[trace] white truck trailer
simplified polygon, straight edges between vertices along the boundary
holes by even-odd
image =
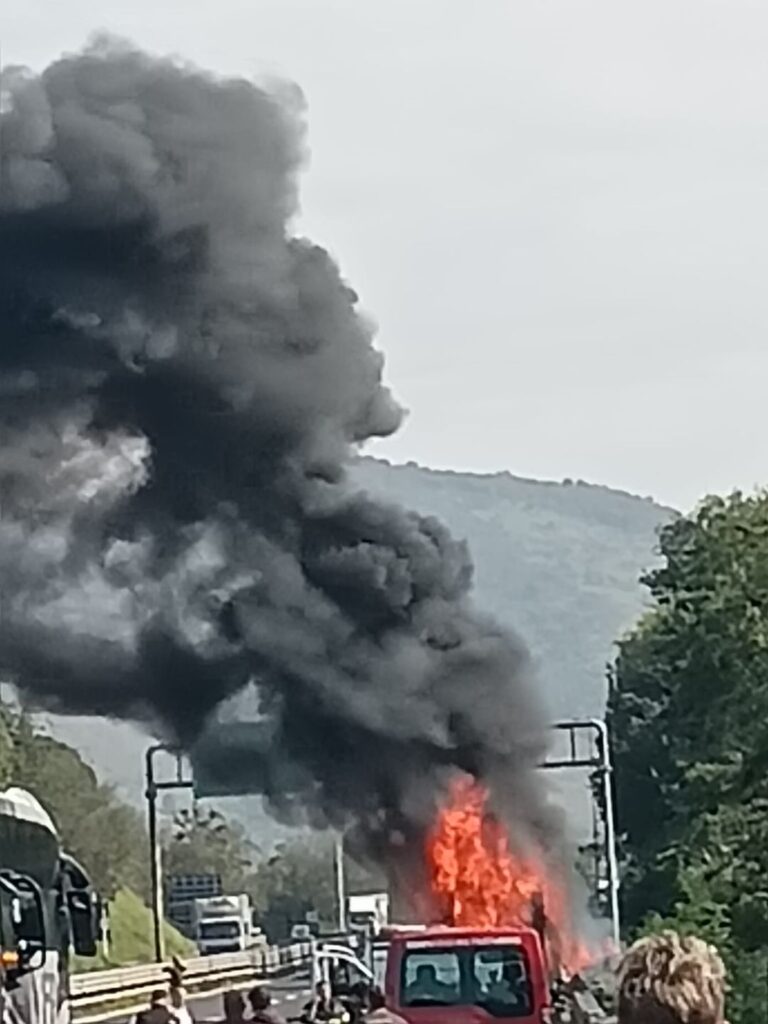
[[[263,940],[260,930],[253,927],[253,913],[249,896],[243,893],[236,895],[226,895],[196,899],[194,915],[195,923],[195,940],[201,955],[210,955],[228,952],[242,952]]]
[[[389,896],[387,892],[374,892],[347,896],[346,916],[347,924],[352,932],[362,932],[372,938],[378,935],[389,922]]]

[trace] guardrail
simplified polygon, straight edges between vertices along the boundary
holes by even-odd
[[[260,979],[272,977],[294,969],[311,959],[312,943],[297,943],[282,948],[273,946],[256,947],[246,952],[185,959],[184,987],[189,993],[197,993],[250,984]],[[130,1012],[133,1007],[144,1004],[154,989],[168,985],[167,964],[153,964],[97,971],[73,975],[70,980],[70,998],[73,1014],[80,1021],[97,1020],[111,1009]]]

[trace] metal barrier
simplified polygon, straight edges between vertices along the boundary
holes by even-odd
[[[211,991],[230,985],[247,984],[260,978],[269,978],[294,969],[311,959],[313,943],[299,943],[283,947],[258,947],[242,953],[222,954],[185,960],[184,987],[190,993]],[[70,980],[70,999],[73,1012],[78,1019],[98,1019],[97,1009],[137,1005],[146,1001],[153,990],[168,984],[167,964],[152,964],[105,970],[73,975]]]

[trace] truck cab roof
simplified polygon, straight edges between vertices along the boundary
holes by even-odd
[[[430,925],[426,926],[394,926],[387,930],[393,939],[401,937],[409,940],[450,941],[466,938],[474,940],[481,939],[485,940],[497,937],[507,940],[516,936],[533,935],[537,934],[533,928],[526,926],[493,927],[493,928],[475,926],[469,927],[460,927],[444,925]]]
[[[424,927],[408,927],[383,929],[382,937],[390,943],[405,944],[413,948],[441,945],[452,945],[456,946],[474,944],[480,941],[486,944],[519,944],[530,945],[534,948],[540,945],[540,937],[534,929],[526,926],[520,926],[497,928],[463,927],[432,925]]]

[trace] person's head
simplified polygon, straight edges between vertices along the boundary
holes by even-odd
[[[381,989],[375,987],[370,990],[368,1001],[371,1010],[374,1011],[385,1007],[386,1005],[385,995]]]
[[[262,1011],[268,1009],[271,1004],[271,998],[268,992],[262,986],[255,986],[248,994],[248,1000],[251,1006],[254,1011]]]
[[[618,970],[618,1024],[724,1024],[724,1011],[726,984],[725,969],[717,950],[700,939],[668,931],[638,940],[624,954]]]
[[[523,970],[522,965],[519,959],[513,959],[505,963],[502,971],[504,979],[509,983],[516,984],[520,982],[523,976]]]
[[[370,985],[364,980],[359,980],[351,986],[350,993],[353,997],[363,1002],[367,1002]]]
[[[153,1007],[165,1006],[167,997],[165,990],[157,989],[151,993],[150,1000],[150,1006]]]
[[[437,971],[434,965],[429,963],[419,965],[416,970],[415,981],[421,985],[433,985],[438,981]]]
[[[224,1005],[224,1017],[227,1024],[234,1024],[243,1020],[244,1014],[244,1001],[240,992],[234,990],[230,990],[224,993],[223,1001]]]

